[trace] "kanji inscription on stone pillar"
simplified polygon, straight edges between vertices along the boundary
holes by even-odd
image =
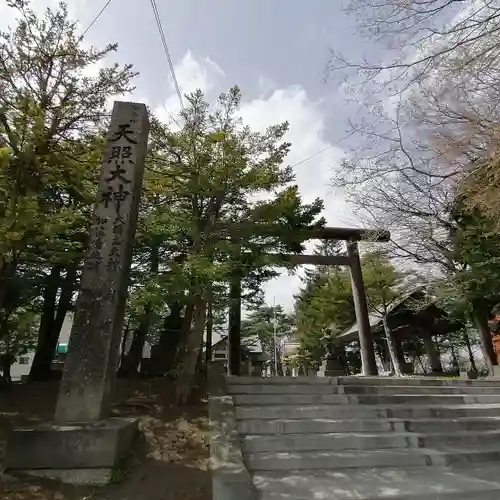
[[[77,301],[73,326],[56,408],[55,423],[96,422],[109,416],[111,394],[118,362],[119,345],[121,340],[125,304],[140,197],[149,128],[147,109],[144,104],[127,102],[115,102],[102,165],[88,252],[85,258],[80,292]]]

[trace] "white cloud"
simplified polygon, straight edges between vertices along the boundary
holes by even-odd
[[[77,20],[77,29],[84,30],[87,22],[90,22],[92,18],[98,11],[94,13],[94,9],[90,9],[88,5],[88,0],[72,0],[67,2],[70,21]],[[4,0],[0,1],[0,29],[4,30],[8,27],[14,27],[17,14],[17,10],[8,6]],[[51,8],[53,10],[57,10],[60,0],[33,0],[29,3],[29,7],[41,18],[42,18],[47,8]]]
[[[188,51],[178,65],[174,67],[176,77],[182,97],[195,91],[200,88],[209,98],[215,86],[219,81],[225,77],[225,73],[219,65],[208,57],[198,59],[194,57],[190,50]],[[174,84],[170,77],[169,84],[172,94],[167,97],[166,101],[155,110],[155,114],[166,123],[170,123],[177,120],[181,108]]]
[[[297,183],[304,200],[311,203],[317,196],[325,201],[324,215],[329,225],[346,225],[348,209],[341,193],[334,192],[330,185],[332,170],[338,167],[340,158],[345,155],[343,149],[328,144],[323,101],[312,101],[305,89],[298,85],[293,85],[286,88],[277,88],[273,81],[264,75],[260,75],[258,84],[261,95],[257,98],[242,103],[241,114],[245,123],[255,130],[264,131],[268,126],[288,121],[290,127],[284,139],[292,144],[291,151],[287,158],[287,163],[294,166]],[[210,100],[217,97],[212,93],[226,75],[217,63],[208,58],[196,58],[191,52],[187,52],[179,64],[174,67],[182,94],[191,92],[199,88],[205,92]],[[265,287],[267,301],[272,304],[273,298],[289,311],[293,306],[293,295],[297,293],[300,286],[300,277],[305,270],[300,268],[296,275],[291,276],[284,272],[282,276],[268,283]],[[167,122],[171,122],[173,117],[177,117],[180,106],[171,81],[171,94],[166,98],[165,104],[155,109],[155,114]]]
[[[180,89],[183,94],[188,94],[200,89],[206,93],[212,90],[218,79],[226,75],[219,65],[207,57],[203,59],[197,60],[189,50],[176,68],[176,75]],[[173,90],[173,85],[171,82],[171,87]]]
[[[325,118],[321,109],[322,103],[312,101],[301,86],[291,86],[284,89],[276,89],[268,98],[259,98],[242,103],[242,115],[245,123],[255,130],[264,131],[268,126],[286,121],[289,121],[289,130],[284,138],[292,144],[290,153],[287,158],[287,164],[296,165],[294,169],[301,193],[306,201],[311,201],[318,196],[325,199],[325,216],[329,219],[329,223],[335,223],[340,216],[338,200],[332,199],[330,184],[332,169],[338,165],[340,159],[344,154],[343,150],[334,146],[319,154],[317,153],[330,146],[324,138],[325,132]],[[311,156],[310,160],[304,161]]]
[[[93,12],[89,12],[88,4],[88,0],[72,0],[67,3],[70,17],[74,19],[80,19],[82,16],[86,19],[91,17]],[[15,17],[16,10],[7,6],[5,0],[0,3],[0,26],[3,30],[7,25],[12,25],[12,21]],[[49,7],[54,10],[58,7],[60,0],[32,0],[29,5],[30,8],[39,15],[43,14],[45,10]]]
[[[261,97],[263,97],[270,93],[274,92],[276,86],[273,80],[267,76],[260,74],[258,80],[258,87],[261,93]]]
[[[296,85],[283,89],[275,89],[269,97],[263,97],[243,103],[242,114],[245,123],[257,130],[264,130],[268,125],[289,121],[289,130],[284,139],[292,144],[287,161],[291,166],[300,163],[294,167],[297,182],[305,202],[312,202],[317,196],[325,201],[324,215],[329,225],[342,225],[345,219],[347,208],[344,199],[331,189],[330,184],[333,169],[338,167],[339,160],[345,154],[339,147],[331,147],[321,153],[316,154],[329,146],[325,138],[325,119],[321,101],[312,101],[302,87]],[[293,296],[300,289],[300,278],[304,272],[303,267],[294,276],[284,273],[264,286],[269,304],[274,300],[289,310],[293,307]],[[310,160],[302,161],[312,156]]]

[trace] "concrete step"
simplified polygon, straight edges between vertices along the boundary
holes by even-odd
[[[381,376],[377,377],[339,377],[337,383],[346,387],[353,386],[415,386],[434,386],[465,387],[481,387],[500,388],[500,380],[465,380],[444,378],[422,377],[388,377]],[[318,380],[322,377],[316,377]]]
[[[500,496],[500,482],[498,474],[498,467],[487,466],[478,468],[452,469],[446,467],[354,470],[330,471],[293,471],[285,473],[259,473],[254,476],[254,483],[262,494],[261,500],[309,500],[313,499],[328,500],[487,500],[498,500]]]
[[[411,446],[418,447],[420,441],[415,437],[411,438],[409,433],[403,433],[399,434],[391,433],[380,434],[356,433],[326,433],[322,434],[289,434],[273,436],[265,435],[253,435],[245,436],[242,440],[242,449],[244,453],[273,452],[316,451],[333,451],[408,448]]]
[[[473,405],[426,406],[422,405],[412,407],[408,406],[398,405],[388,407],[363,405],[346,405],[295,406],[291,405],[275,406],[236,406],[235,411],[237,420],[246,419],[339,419],[343,420],[351,418],[360,419],[378,419],[393,418],[402,419],[480,417],[500,417],[500,405],[489,404]]]
[[[349,469],[354,468],[360,469],[365,468],[432,466],[465,466],[469,464],[485,462],[500,461],[500,446],[495,449],[467,448],[468,447],[437,450],[424,448],[414,449],[364,450],[325,451],[269,452],[247,453],[244,458],[249,471],[272,471]]]
[[[466,386],[432,385],[420,385],[416,386],[408,385],[349,385],[345,386],[338,386],[343,390],[345,394],[389,395],[406,394],[455,394],[474,395],[478,394],[493,395],[500,395],[500,387],[488,385],[484,386],[470,385]],[[318,386],[325,389],[333,389],[335,386]]]
[[[338,432],[386,432],[394,430],[394,425],[388,420],[378,419],[368,420],[354,420],[350,419],[342,420],[323,418],[297,419],[289,419],[283,418],[271,420],[251,419],[238,421],[237,425],[239,433],[243,435],[252,435],[296,434],[301,433],[308,434]],[[498,425],[500,429],[500,419]],[[403,426],[401,430],[405,430]]]
[[[400,404],[411,405],[434,405],[481,404],[500,404],[500,394],[496,395],[466,395],[444,394],[439,395],[423,394],[370,395],[313,394],[233,394],[233,400],[238,405],[252,405],[256,406],[267,405],[311,405],[344,404],[383,405],[387,406]]]
[[[467,417],[463,418],[435,419],[430,418],[413,420],[397,419],[362,419],[358,420],[344,419],[313,418],[309,419],[277,419],[271,420],[251,419],[238,421],[238,432],[243,435],[305,434],[344,432],[390,432],[441,433],[467,431],[489,431],[500,430],[500,417]]]
[[[233,394],[233,401],[238,405],[252,405],[256,406],[265,405],[316,405],[331,404],[336,405],[341,404],[356,403],[359,396],[353,396],[349,397],[341,394]],[[351,401],[349,398],[355,398]],[[500,402],[500,395],[499,397],[499,404]]]
[[[500,430],[500,417],[471,417],[447,419],[432,419],[402,420],[394,419],[389,421],[396,431],[404,431],[420,433],[431,432],[438,433],[468,431],[487,431]]]
[[[340,378],[334,377],[318,377],[314,376],[308,377],[303,376],[299,377],[243,377],[227,376],[226,379],[227,385],[254,385],[258,384],[263,385],[288,385],[292,384],[297,385],[331,385],[336,386],[340,385]]]
[[[324,385],[349,387],[354,386],[429,386],[464,387],[487,387],[500,390],[500,380],[465,380],[445,378],[421,377],[401,377],[397,378],[380,376],[378,377],[317,377],[313,376],[309,377],[240,377],[228,376],[226,379],[228,385],[267,385]]]
[[[351,404],[358,403],[368,405],[395,405],[399,404],[418,405],[435,405],[478,404],[500,404],[500,394],[494,395],[489,394],[469,395],[445,394],[398,394],[389,395],[354,395],[346,396]]]
[[[233,395],[248,394],[246,395],[273,394],[279,395],[320,394],[334,395],[337,394],[360,395],[368,395],[372,396],[381,395],[415,394],[420,395],[438,395],[442,394],[459,395],[467,395],[472,396],[477,395],[500,396],[500,387],[492,386],[458,386],[436,385],[403,385],[399,386],[371,385],[355,385],[349,386],[322,384],[297,384],[293,383],[287,384],[261,384],[257,382],[255,385],[247,384],[232,384],[228,386],[228,393]]]
[[[488,448],[500,449],[500,430],[480,432],[469,432],[426,434],[421,434],[404,432],[400,433],[393,432],[383,433],[334,433],[312,434],[288,434],[272,436],[266,435],[252,435],[244,436],[242,440],[242,449],[244,453],[271,452],[320,451],[371,450],[416,448],[443,449],[451,447],[475,447],[477,443],[488,443]]]
[[[326,384],[314,383],[316,384],[298,383],[293,383],[294,378],[289,384],[277,383],[273,384],[267,383],[260,383],[258,378],[255,384],[241,384],[233,383],[228,386],[228,393],[233,395],[236,394],[317,394],[344,394],[344,387],[339,385]],[[362,387],[356,387],[357,389]]]

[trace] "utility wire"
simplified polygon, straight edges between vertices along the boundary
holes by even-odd
[[[293,168],[302,164],[312,159],[326,151],[331,148],[339,145],[339,144],[347,139],[353,135],[356,131],[353,131],[348,134],[339,140],[335,142],[330,144],[322,149],[311,155],[291,165],[290,168]]]
[[[112,0],[107,0],[107,1],[103,7],[93,20],[84,31],[81,35],[79,39],[83,39],[87,33],[93,26],[101,16],[110,4],[111,4]]]
[[[182,110],[184,109],[184,105],[182,96],[176,76],[174,66],[170,54],[166,38],[161,21],[160,15],[157,7],[156,0],[150,0],[153,11],[158,29],[164,50],[169,67],[174,86],[180,102]]]

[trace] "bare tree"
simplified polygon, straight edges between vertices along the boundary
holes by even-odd
[[[479,68],[489,76],[482,77],[484,85],[491,81],[491,77],[498,72],[498,64],[500,56],[500,45],[498,39],[500,32],[500,0],[494,0],[349,0],[345,11],[354,17],[357,23],[359,33],[372,41],[380,43],[385,49],[380,57],[366,58],[353,62],[334,50],[327,71],[352,70],[359,78],[358,82],[375,82],[383,89],[393,92],[444,70],[454,73],[467,71],[474,74]]]
[[[337,185],[349,188],[348,193],[366,222],[390,229],[393,235],[392,256],[419,264],[423,279],[432,281],[441,280],[454,283],[458,274],[468,271],[467,263],[457,258],[456,243],[453,237],[457,229],[456,210],[457,192],[466,162],[464,155],[467,150],[459,148],[460,138],[453,136],[453,130],[470,127],[472,122],[458,117],[453,108],[443,108],[445,112],[440,114],[438,108],[430,108],[425,101],[420,108],[412,104],[410,114],[405,111],[405,106],[398,102],[393,113],[378,112],[373,123],[357,130],[363,139],[334,180]],[[485,358],[496,364],[488,325],[489,307],[485,298],[470,296],[470,311],[480,334]],[[481,151],[479,141],[475,151]],[[491,293],[497,288],[492,286]]]
[[[500,211],[498,192],[500,187],[498,134],[500,95],[500,42],[500,0],[463,1],[454,0],[350,0],[346,11],[355,17],[360,33],[384,48],[359,61],[352,61],[333,51],[327,72],[345,74],[355,98],[363,104],[351,126],[357,143],[334,180],[336,185],[347,188],[362,217],[378,225],[388,227],[394,236],[392,247],[393,255],[419,263],[431,278],[453,279],[465,264],[455,261],[451,236],[455,228],[453,209],[458,194],[466,194],[470,204],[498,218]],[[478,307],[472,307],[482,338],[490,339],[486,314],[476,314]]]
[[[453,223],[450,217],[449,207],[453,200],[456,173],[451,169],[444,171],[436,160],[435,150],[425,144],[418,141],[400,100],[395,107],[394,113],[389,114],[382,109],[372,110],[373,121],[366,120],[357,130],[358,146],[352,149],[350,157],[344,160],[341,168],[335,172],[333,181],[336,186],[343,187],[358,210],[358,216],[368,224],[374,224],[390,229],[394,236],[392,243],[392,256],[430,266],[434,275],[437,267],[442,274],[450,271],[449,244],[449,231]]]

